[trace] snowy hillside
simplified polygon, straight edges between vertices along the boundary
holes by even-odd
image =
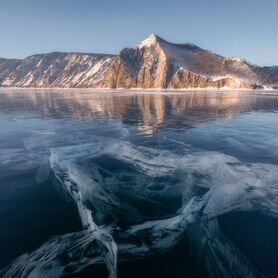
[[[236,58],[226,58],[192,44],[176,44],[168,42],[154,34],[133,48],[125,48],[118,55],[72,53],[55,53],[33,55],[21,60],[17,59],[0,59],[0,85],[18,87],[46,87],[115,88],[174,88],[178,89],[187,88],[261,88],[265,86],[274,86],[278,84],[278,67],[261,67],[253,65],[242,59]]]

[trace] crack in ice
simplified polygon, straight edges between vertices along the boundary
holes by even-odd
[[[79,145],[68,145],[64,147],[55,145],[55,138],[45,142],[48,149],[44,154],[50,154],[49,160],[50,174],[58,191],[67,199],[73,199],[76,205],[84,231],[68,234],[53,238],[31,253],[20,256],[0,271],[2,277],[62,277],[70,269],[71,273],[77,273],[90,265],[106,263],[110,278],[116,277],[117,267],[117,260],[122,261],[141,258],[169,251],[181,240],[185,233],[189,234],[200,252],[205,248],[201,245],[196,244],[196,236],[189,231],[199,231],[204,239],[214,236],[214,244],[209,244],[209,250],[206,251],[213,268],[210,273],[225,277],[230,277],[231,269],[238,269],[247,276],[257,272],[237,249],[223,237],[215,221],[219,215],[234,211],[255,211],[268,216],[277,218],[277,174],[275,165],[258,163],[244,163],[233,157],[219,153],[188,149],[185,154],[175,154],[168,151],[135,146],[126,141],[97,137],[90,143],[82,141]],[[149,216],[139,210],[137,203],[159,208],[165,199],[178,197],[184,201],[174,213],[163,216]],[[115,160],[120,170],[116,171],[104,169],[101,165],[103,157]],[[233,262],[233,267],[216,265],[219,255]],[[101,226],[95,223],[94,216],[101,222],[108,215],[113,219]],[[128,226],[117,223],[121,217],[128,219],[134,217]],[[33,158],[37,146],[30,141],[28,146]],[[44,164],[38,179],[43,180],[48,171]],[[167,182],[169,178],[175,177],[175,182]],[[203,194],[196,193],[201,189]],[[5,164],[10,161],[6,157]]]

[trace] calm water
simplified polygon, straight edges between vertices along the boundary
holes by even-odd
[[[0,267],[0,277],[112,277],[247,277],[277,277],[278,245],[278,214],[277,177],[278,92],[191,92],[184,93],[96,92],[72,90],[56,91],[1,89],[0,94]]]

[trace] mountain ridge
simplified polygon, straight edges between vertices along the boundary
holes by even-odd
[[[153,34],[134,47],[122,49],[118,55],[98,53],[58,52],[35,54],[22,59],[10,59],[0,58],[0,87],[36,87],[85,88],[158,88],[162,89],[217,88],[248,89],[274,87],[278,85],[278,66],[262,67],[252,64],[241,58],[227,58],[193,44],[189,43],[176,44],[167,41],[157,35]]]

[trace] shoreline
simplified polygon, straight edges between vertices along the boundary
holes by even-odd
[[[74,87],[70,88],[66,87],[0,87],[0,91],[13,90],[25,91],[29,90],[36,91],[77,91],[77,90],[81,91],[108,92],[152,92],[150,93],[157,92],[163,93],[176,92],[206,92],[204,91],[213,92],[225,92],[238,91],[249,92],[247,91],[254,92],[278,92],[278,89],[273,88],[253,89],[239,88],[241,89],[227,88],[210,88],[212,87],[204,88],[185,88],[181,89],[159,88],[78,88]]]

